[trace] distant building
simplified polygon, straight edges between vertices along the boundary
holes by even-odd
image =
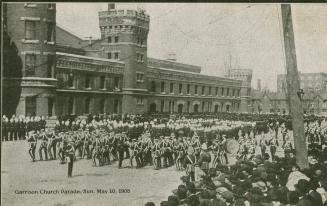
[[[315,92],[327,91],[327,73],[321,73],[299,73],[300,79],[300,87],[306,92],[317,91]],[[279,74],[277,77],[277,92],[281,93],[285,93],[287,92],[287,88],[286,75],[284,74]]]
[[[183,112],[187,113],[228,111],[233,112],[248,112],[250,104],[252,74],[252,70],[230,70],[226,77],[218,77],[201,74],[201,67],[177,62],[175,54],[171,53],[166,61],[147,57],[147,41],[150,17],[144,10],[117,10],[113,4],[108,5],[108,10],[99,12],[99,25],[102,39],[96,40],[84,40],[64,29],[56,26],[55,15],[55,4],[35,3],[7,3],[4,8],[5,36],[4,54],[4,94],[3,102],[5,114],[44,115],[83,115],[93,113],[135,113],[158,112]]]
[[[252,90],[251,95],[251,101],[250,112],[255,113],[268,113],[289,114],[290,110],[288,100],[286,93],[275,92],[265,91]],[[327,115],[327,91],[305,91],[302,97],[302,105],[304,114]]]
[[[242,82],[241,97],[243,101],[241,103],[240,107],[240,111],[247,112],[251,111],[250,110],[251,100],[251,91],[252,73],[253,71],[249,69],[228,69],[226,74],[225,75],[226,79],[227,78],[238,80],[239,80]]]

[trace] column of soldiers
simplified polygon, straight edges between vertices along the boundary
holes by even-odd
[[[27,117],[20,115],[21,116],[12,115],[12,117],[8,118],[7,116],[3,115],[2,120],[2,141],[13,141],[25,139],[27,133],[33,130],[34,131],[41,131],[41,129],[45,129],[46,125],[46,119],[44,116],[38,117],[40,116],[30,116],[32,117],[26,116]]]
[[[277,121],[272,124],[265,125],[263,130],[257,125],[248,131],[243,128],[239,133],[231,134],[227,133],[226,127],[232,129],[234,124],[230,122],[219,127],[222,123],[216,120],[194,119],[191,120],[192,124],[186,122],[190,121],[186,119],[183,120],[173,121],[169,120],[164,126],[154,122],[150,124],[146,122],[135,124],[131,121],[127,127],[125,123],[119,123],[105,120],[97,122],[92,122],[88,124],[84,120],[58,122],[54,130],[46,129],[42,129],[39,131],[31,130],[28,134],[28,141],[30,145],[29,151],[32,161],[36,161],[35,152],[38,144],[38,154],[40,160],[51,160],[59,157],[60,163],[65,163],[73,148],[75,154],[74,158],[89,159],[93,165],[98,166],[110,165],[113,161],[118,161],[118,167],[122,168],[124,160],[129,161],[129,166],[139,168],[147,165],[151,165],[156,169],[164,168],[176,165],[176,169],[185,169],[191,174],[195,164],[199,164],[199,160],[210,159],[206,156],[201,158],[202,153],[210,151],[213,157],[213,164],[228,164],[229,160],[227,154],[226,143],[233,139],[239,143],[236,156],[241,159],[250,159],[259,152],[263,155],[270,153],[270,158],[274,160],[278,148],[282,148],[286,154],[286,151],[292,152],[294,148],[292,139],[290,133],[291,128],[282,123],[277,123]],[[326,137],[326,130],[325,123],[319,125],[313,121],[306,124],[306,133],[310,140],[314,142],[323,142],[322,137]],[[221,128],[225,129],[225,135],[220,135],[218,131],[213,139],[204,138],[202,132],[201,138],[197,135],[196,128],[204,129],[202,123],[208,125],[215,130]],[[143,134],[135,138],[126,128],[141,128]],[[182,128],[186,128],[192,131],[186,134]],[[239,122],[235,126],[244,124]],[[166,135],[168,130],[171,135]],[[203,166],[204,171],[207,166]],[[317,136],[321,138],[314,138]]]

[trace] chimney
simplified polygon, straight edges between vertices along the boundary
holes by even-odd
[[[85,37],[89,40],[88,45],[92,45],[92,36],[88,36],[90,37]]]
[[[108,11],[116,9],[115,8],[115,4],[113,3],[109,3],[108,6]]]
[[[177,55],[173,52],[169,52],[171,53],[168,53],[168,58],[165,60],[172,61],[177,61],[176,56]]]
[[[261,79],[258,79],[257,82],[257,88],[260,92],[261,90]]]

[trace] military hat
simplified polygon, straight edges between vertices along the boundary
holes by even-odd
[[[201,146],[202,151],[203,150],[207,150],[208,148],[206,143],[203,143]]]
[[[194,152],[194,148],[191,146],[189,146],[187,150],[188,155],[189,154],[193,154]]]

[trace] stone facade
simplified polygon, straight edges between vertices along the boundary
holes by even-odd
[[[4,50],[3,97],[4,113],[10,114],[17,113],[15,114],[33,115],[37,114],[42,115],[48,115],[53,109],[52,100],[55,96],[56,80],[54,77],[55,57],[55,45],[56,9],[55,4],[21,3],[9,3],[4,4],[5,28],[3,32],[4,38]]]
[[[135,113],[158,112],[217,112],[221,111],[240,112],[248,112],[250,101],[252,71],[248,70],[233,71],[233,76],[218,77],[201,74],[201,67],[177,62],[175,58],[167,60],[154,59],[147,56],[147,41],[150,18],[146,12],[141,10],[116,10],[111,7],[106,11],[99,12],[99,25],[102,39],[86,41],[60,27],[53,29],[54,37],[53,42],[46,41],[47,29],[47,22],[55,22],[55,9],[48,4],[32,3],[26,8],[26,4],[8,4],[8,10],[11,14],[7,13],[8,34],[19,46],[21,56],[31,49],[25,45],[32,45],[34,51],[37,55],[46,57],[51,55],[55,57],[50,71],[48,66],[36,67],[35,76],[21,77],[22,83],[9,82],[4,84],[8,86],[15,84],[17,88],[23,90],[19,95],[20,103],[14,109],[14,113],[19,114],[31,115],[27,110],[33,110],[36,115],[83,115],[91,113]],[[38,22],[38,38],[32,41],[23,41],[24,31],[24,25],[16,26],[27,20],[32,20]],[[35,103],[29,106],[20,106],[26,103],[25,96],[30,96],[35,99],[28,98],[28,104]],[[238,73],[242,78],[234,78]],[[42,61],[40,56],[36,61]],[[31,6],[35,10],[29,10]],[[13,8],[18,7],[17,11]]]

